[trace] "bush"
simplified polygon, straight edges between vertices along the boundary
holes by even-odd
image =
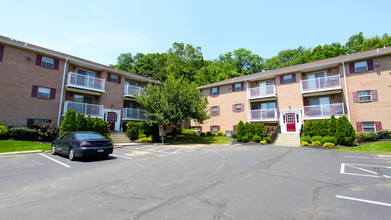
[[[311,143],[313,143],[317,141],[322,142],[322,139],[324,139],[320,136],[313,136],[311,139]]]
[[[334,137],[329,136],[325,136],[324,138],[323,136],[321,143],[324,143],[322,144],[327,143],[333,143],[335,145],[337,143],[337,139]]]
[[[11,137],[12,138],[16,140],[34,140],[37,138],[38,134],[38,133],[36,130],[25,127],[12,127],[11,129],[10,127],[9,133]]]
[[[301,145],[304,146],[309,146],[310,144],[306,141],[301,141]]]
[[[130,138],[131,140],[135,140],[139,138],[138,137],[139,123],[137,122],[129,121],[126,125],[127,128],[126,133]]]
[[[204,132],[200,132],[200,136],[206,136],[206,133]]]
[[[367,141],[368,137],[368,133],[361,131],[357,133],[356,138],[356,142],[360,143],[365,142]]]
[[[333,143],[327,142],[322,145],[325,147],[333,147],[336,145]]]
[[[104,136],[105,138],[111,141],[114,139],[110,136]]]
[[[367,134],[367,139],[365,140],[370,141],[375,141],[379,140],[379,135],[375,132],[370,132],[368,133]]]
[[[271,138],[270,137],[266,137],[262,139],[268,143],[271,143]]]
[[[216,132],[211,132],[211,136],[216,136]]]
[[[243,122],[241,121],[237,124],[236,128],[237,136],[237,140],[240,141],[242,140],[242,136],[243,138],[246,134],[245,126]]]
[[[197,131],[189,129],[183,129],[182,134],[182,135],[187,136],[195,136],[199,133]]]
[[[148,137],[144,137],[139,139],[139,142],[152,142],[152,137],[150,136]]]
[[[329,136],[336,136],[336,129],[337,121],[334,115],[332,115],[330,119],[329,126]]]
[[[212,136],[212,132],[209,131],[205,134],[208,136]]]
[[[311,141],[311,137],[309,136],[304,136],[301,138],[301,142],[304,142],[302,141],[310,143]]]
[[[87,128],[87,122],[86,118],[85,118],[83,113],[78,113],[76,116],[75,123],[76,121],[76,126],[75,131],[85,131],[89,130]]]
[[[341,116],[343,117],[338,118],[337,123],[336,133],[337,143],[340,144],[348,146],[352,146],[353,145],[355,140],[356,134],[355,130],[351,124],[348,120],[346,116]]]
[[[217,136],[225,136],[225,132],[221,131],[218,131],[216,132]]]
[[[312,135],[312,127],[313,121],[311,120],[307,121],[306,121],[303,126],[303,136],[307,136],[311,137]]]
[[[322,146],[321,142],[319,141],[316,141],[312,142],[312,145],[317,147],[318,146]]]
[[[62,122],[60,130],[60,137],[64,136],[67,133],[73,131],[75,131],[77,126],[76,125],[76,114],[74,110],[67,110],[66,114]]]
[[[391,131],[387,130],[380,130],[382,131],[378,131],[377,133],[379,137],[379,139],[386,139],[390,137]],[[1,136],[1,131],[0,134]]]
[[[268,142],[265,140],[260,141],[261,144],[266,144]]]
[[[232,138],[237,138],[237,133],[236,132],[232,132]]]
[[[38,140],[51,142],[55,140],[59,134],[59,128],[53,123],[47,123],[43,124],[35,125],[35,130],[37,131],[37,135],[36,137]]]
[[[243,143],[247,143],[249,141],[249,137],[247,136],[243,136],[241,140],[242,140]]]
[[[5,136],[8,132],[8,127],[6,126],[0,121],[0,136]]]
[[[138,135],[138,139],[141,139],[147,137],[147,135],[143,133],[139,133]]]
[[[256,135],[255,135],[252,140],[254,140],[252,141],[257,143],[261,141],[262,140],[260,136]]]

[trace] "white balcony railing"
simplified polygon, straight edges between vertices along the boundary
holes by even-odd
[[[126,120],[140,120],[145,121],[149,118],[144,114],[144,110],[141,109],[125,108],[123,110],[123,119]]]
[[[90,76],[78,74],[73,72],[69,72],[68,74],[67,85],[69,87],[73,87],[85,89],[102,92],[105,92],[105,80],[103,79],[97,78]]]
[[[275,85],[271,85],[269,86],[262,86],[254,88],[249,88],[247,91],[247,97],[251,99],[255,98],[259,98],[270,97],[276,96],[276,89]]]
[[[273,109],[269,109],[251,110],[249,112],[249,120],[254,121],[267,121],[278,120],[277,109],[275,108]]]
[[[124,96],[134,97],[136,95],[140,95],[141,91],[144,91],[144,88],[139,87],[130,85],[126,85],[124,89]]]
[[[342,88],[341,85],[340,75],[333,75],[335,76],[331,76],[318,78],[306,80],[301,80],[301,91],[304,92],[318,91],[334,89],[338,89]]]
[[[74,110],[76,114],[78,113],[82,113],[86,116],[90,115],[92,117],[96,117],[103,118],[103,105],[99,105],[84,103],[68,101],[65,101],[64,108],[64,114],[66,113],[68,109],[70,109]]]
[[[306,118],[328,118],[332,116],[333,115],[337,117],[343,116],[345,114],[344,111],[344,107],[343,103],[337,103],[335,104],[318,105],[310,106],[304,106],[302,111],[303,113],[303,117]]]

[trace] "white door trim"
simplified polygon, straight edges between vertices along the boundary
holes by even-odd
[[[279,120],[280,118],[281,133],[290,134],[300,134],[301,124],[302,126],[302,121],[301,110],[293,110],[289,111],[280,111],[280,115]],[[296,131],[294,132],[288,132],[287,130],[287,126],[286,119],[284,124],[284,118],[287,113],[295,113]],[[298,119],[297,117],[298,115]]]
[[[117,114],[117,118],[116,119],[114,131],[120,132],[121,116],[121,112],[123,111],[119,110],[111,109],[104,109],[106,108],[103,109],[104,115],[104,119],[107,123],[107,113],[110,112],[115,112]]]

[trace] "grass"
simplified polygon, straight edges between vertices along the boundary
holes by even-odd
[[[366,153],[387,154],[391,154],[391,141],[386,141],[382,142],[376,142],[363,145],[355,147],[344,148],[340,149],[334,149],[333,151],[343,152],[347,152]]]
[[[0,140],[0,153],[12,152],[21,151],[41,150],[44,152],[51,149],[51,144],[49,143],[41,143],[29,141],[25,141],[7,140]]]
[[[165,143],[178,144],[208,144],[213,145],[228,144],[229,142],[229,138],[224,136],[189,136],[177,135],[176,139],[175,140],[172,136],[168,136],[164,141]]]

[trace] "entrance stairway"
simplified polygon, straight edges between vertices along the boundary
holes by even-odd
[[[112,141],[114,145],[118,144],[131,143],[131,141],[128,136],[127,136],[125,132],[111,132],[110,135],[111,136],[113,140]]]
[[[279,134],[277,139],[274,145],[279,146],[301,146],[300,139],[300,135],[298,134]]]

